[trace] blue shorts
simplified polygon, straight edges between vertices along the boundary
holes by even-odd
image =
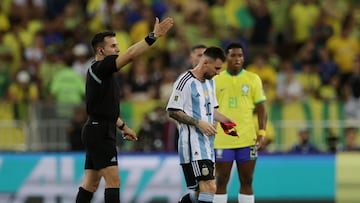
[[[238,164],[246,162],[250,160],[256,160],[258,156],[258,152],[257,147],[256,145],[253,146],[241,148],[229,149],[215,149],[215,161],[218,162],[229,162],[236,161]]]

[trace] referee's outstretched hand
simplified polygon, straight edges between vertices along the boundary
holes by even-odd
[[[174,22],[172,18],[168,17],[164,19],[164,20],[160,22],[158,17],[156,17],[155,22],[154,28],[153,31],[156,38],[160,37],[166,34],[171,27],[172,27]]]
[[[126,125],[123,130],[123,138],[127,140],[136,141],[138,139],[136,134],[135,131],[134,131]]]

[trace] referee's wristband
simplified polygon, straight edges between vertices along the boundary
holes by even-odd
[[[154,32],[150,32],[148,36],[145,37],[146,44],[147,43],[150,47],[154,42],[155,44],[156,38]]]
[[[121,130],[123,130],[126,124],[124,121],[123,124],[117,127]]]
[[[258,132],[258,135],[263,136],[267,135],[266,134],[266,131],[262,129],[261,128]]]

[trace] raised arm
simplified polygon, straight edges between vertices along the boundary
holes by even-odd
[[[135,58],[148,50],[152,43],[153,44],[156,40],[156,39],[166,34],[171,27],[173,26],[173,19],[169,17],[160,22],[158,18],[156,16],[153,32],[152,32],[146,37],[142,40],[134,44],[126,50],[127,51],[123,54],[118,56],[116,60],[116,65],[118,70],[119,70]]]

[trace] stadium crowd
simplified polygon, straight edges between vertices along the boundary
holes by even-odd
[[[0,4],[0,103],[9,102],[13,105],[12,119],[27,120],[27,106],[35,103],[78,106],[84,103],[84,81],[87,69],[92,60],[89,39],[94,33],[104,30],[112,30],[116,32],[120,51],[125,50],[132,44],[144,38],[151,30],[155,17],[172,16],[175,21],[174,28],[168,36],[160,39],[151,52],[133,62],[118,74],[122,101],[134,102],[153,100],[167,102],[173,82],[180,73],[190,68],[189,53],[191,47],[199,43],[203,44],[224,47],[230,42],[237,41],[245,45],[246,69],[257,73],[263,81],[264,89],[268,103],[288,104],[293,102],[313,100],[345,102],[344,117],[360,121],[360,3],[355,0],[188,0],[66,0],[2,0]],[[160,129],[158,125],[164,126],[169,130],[172,124],[163,119],[163,109],[157,108],[145,117],[139,133],[145,135]],[[173,143],[174,139],[163,141],[161,135],[151,141],[140,141],[133,150],[157,150],[162,141]],[[72,114],[61,108],[62,116],[68,117]],[[146,143],[154,143],[145,148]]]

